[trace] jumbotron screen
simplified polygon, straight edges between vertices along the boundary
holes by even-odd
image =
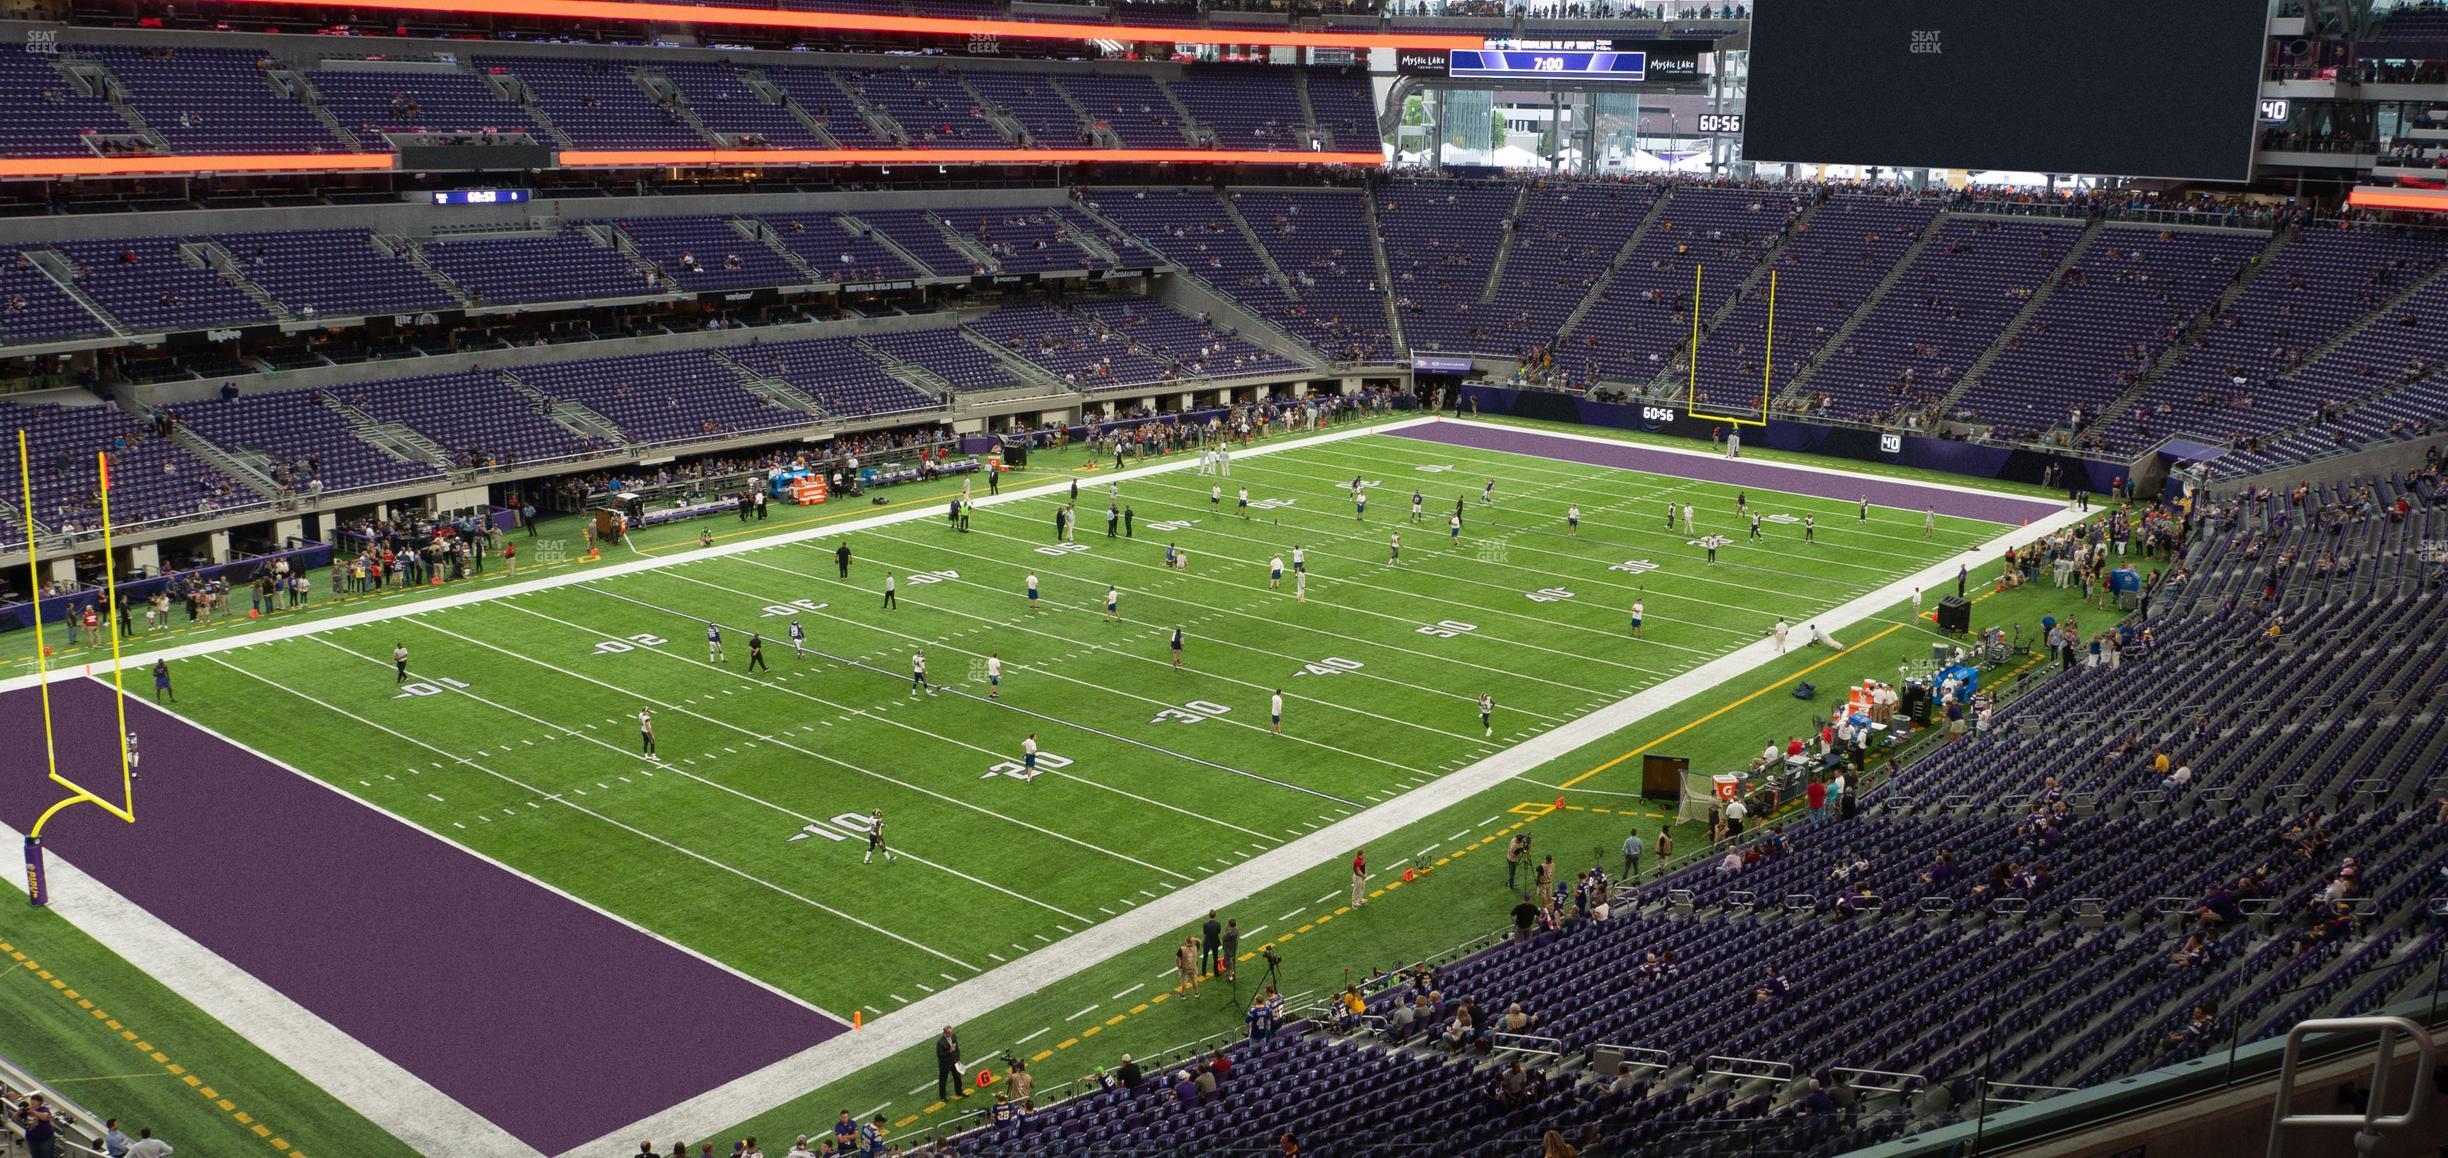
[[[1744,157],[1754,161],[1998,170],[2239,182],[2249,181],[2268,6],[2267,0],[1881,0],[1870,4],[1784,3],[1760,6],[1753,24]]]

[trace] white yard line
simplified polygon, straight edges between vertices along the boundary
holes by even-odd
[[[1774,659],[1771,642],[1763,639],[1414,790],[1321,828],[1215,875],[1197,881],[1065,939],[1055,952],[1035,953],[874,1020],[862,1033],[834,1038],[570,1151],[568,1158],[611,1152],[639,1137],[702,1133],[710,1122],[732,1123],[757,1117],[806,1092],[833,1083],[927,1040],[943,1026],[974,1019],[1022,995],[1050,986],[1195,922],[1208,910],[1230,905],[1458,804],[1487,790],[1657,714]],[[1958,563],[1993,558],[2008,546],[2030,543],[2080,518],[2063,512],[2021,527],[1859,597],[1814,619],[1831,632],[1841,631],[1952,575]]]
[[[708,1122],[739,1122],[931,1037],[944,1021],[960,1021],[1128,951],[1204,911],[1276,884],[1378,834],[1396,830],[1770,659],[1764,642],[1739,650],[1381,805],[1305,831],[1307,835],[1065,939],[1066,953],[1030,954],[890,1014],[869,1005],[869,1028],[775,1063],[570,1151],[574,1156],[616,1152],[640,1137],[702,1133]],[[53,880],[86,900],[60,909],[72,923],[375,1122],[421,1151],[526,1157],[533,1152],[356,1041],[325,1025],[223,959],[80,874],[54,849]],[[212,656],[284,640],[796,543],[835,539],[877,528],[941,517],[939,509],[913,508],[672,555],[642,557],[190,643],[127,652],[121,664],[140,671],[154,660]],[[1952,575],[1953,558],[1818,617],[1834,631],[1902,599],[1912,586],[1932,587]],[[1234,452],[1237,462],[1446,420],[1431,415],[1292,438]],[[1961,559],[1989,558],[2006,545],[2030,542],[2076,520],[2052,515],[1983,545]],[[1074,480],[1068,475],[974,501],[987,508],[1057,494]],[[1195,454],[1098,476],[1107,482],[1196,470]],[[1542,429],[1554,436],[1713,460],[1716,454]],[[1893,479],[1908,485],[1991,497],[2007,492],[1912,479]],[[1851,478],[1850,471],[1776,461],[1780,469]],[[42,677],[32,673],[0,680],[0,692],[35,687]]]
[[[500,771],[354,713],[302,691],[267,679],[213,656],[207,660],[240,675],[319,706],[361,726],[381,732],[407,744],[420,747],[474,770],[508,783],[539,798],[548,799],[682,855],[750,881],[803,904],[977,973],[981,969],[964,961],[782,886],[570,801],[559,794],[549,793]]]

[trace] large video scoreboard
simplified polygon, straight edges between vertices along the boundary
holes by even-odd
[[[1556,42],[1492,41],[1482,50],[1402,50],[1398,55],[1398,71],[1406,74],[1464,80],[1499,81],[1530,85],[1576,82],[1633,84],[1686,82],[1699,80],[1701,45],[1690,42],[1621,40]]]

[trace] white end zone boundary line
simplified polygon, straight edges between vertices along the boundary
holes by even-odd
[[[81,870],[55,846],[47,857],[59,911],[71,924],[377,1125],[421,1152],[463,1154],[481,1158],[540,1158],[536,1150]],[[505,597],[939,517],[941,509],[917,507],[703,549],[598,566],[126,655],[124,667],[140,672],[156,658],[177,660],[221,653]],[[332,785],[214,729],[180,718],[179,724],[205,731],[254,756],[537,886],[839,1022],[844,1019],[732,967]],[[1420,418],[1339,430],[1250,448],[1235,457],[1257,456],[1355,437],[1432,419]],[[1100,483],[1197,468],[1195,455],[1093,476]],[[982,507],[1066,492],[1073,477],[975,499]],[[0,693],[34,688],[39,675],[0,679]],[[22,834],[0,823],[0,837],[22,844]],[[169,714],[137,695],[130,698],[138,708]],[[11,877],[20,894],[28,887],[23,878]]]
[[[1791,462],[1768,456],[1784,453],[1812,454],[1746,446],[1743,457],[1728,459],[1722,453],[1632,439],[1616,438],[1526,423],[1545,420],[1522,420],[1518,423],[1455,419],[1446,419],[1459,424],[1610,446],[1625,447],[1716,462],[1730,462],[1840,478],[1856,478],[1865,473],[1811,463]],[[1869,472],[1883,482],[1929,490],[2025,502],[2040,508],[2064,509],[2063,500],[2000,489]],[[1586,466],[1595,469],[1658,473],[1641,468],[1575,462],[1571,460],[1550,460],[1565,465]],[[1460,449],[1541,457],[1535,453],[1491,447],[1456,446]],[[1684,477],[1703,482],[1717,481],[1699,472]],[[1808,496],[1826,501],[1845,503],[1851,501],[1831,496]],[[1872,508],[1916,512],[1872,502]],[[1972,516],[1947,516],[1974,522],[1993,522]]]
[[[1209,908],[1250,895],[1615,732],[1773,658],[1764,639],[1625,699],[1087,930],[1058,943],[1065,952],[1031,954],[877,1019],[859,1033],[841,1035],[567,1152],[574,1158],[614,1151],[640,1137],[690,1135],[749,1119],[924,1041],[946,1022],[958,1023],[1102,963]],[[537,1152],[82,872],[53,848],[53,878],[76,903],[58,909],[72,924],[378,1125],[423,1151],[533,1158]],[[140,671],[156,659],[181,660],[523,594],[941,517],[942,510],[928,505],[681,553],[614,563],[126,655],[122,665]],[[2085,516],[2059,511],[1818,616],[1832,634],[1905,597],[1912,587],[1932,588],[1953,575],[1954,565],[1992,559],[2006,547],[2036,540]],[[1186,453],[1169,462],[1056,479],[973,501],[986,507],[1067,493],[1071,483],[1100,484],[1197,469],[1199,457]],[[1235,457],[1258,457],[1454,419],[1430,415],[1344,428],[1235,451]],[[340,790],[210,728],[204,730],[334,792]],[[1989,496],[1999,491],[1897,478],[1902,484]],[[0,693],[35,687],[39,675],[0,679]],[[1649,444],[1543,429],[1549,435],[1617,445]],[[1802,464],[1772,463],[1781,468],[1842,476],[1850,472]],[[344,792],[351,799],[443,841],[448,839]],[[487,861],[565,897],[566,893],[484,856]],[[1719,458],[1709,452],[1647,447],[1706,460]],[[1511,424],[1477,423],[1494,429],[1523,430]],[[644,935],[677,944],[624,920]]]

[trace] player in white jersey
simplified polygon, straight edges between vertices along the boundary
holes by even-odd
[[[999,699],[999,688],[1002,671],[1002,666],[998,653],[990,653],[986,663],[986,672],[990,688],[989,699]]]
[[[1461,516],[1457,514],[1449,516],[1449,547],[1458,545],[1462,524]]]
[[[1580,514],[1577,504],[1568,506],[1567,521],[1568,537],[1577,537]]]
[[[138,738],[135,732],[131,731],[126,734],[125,754],[130,779],[140,779],[140,753],[138,747]]]
[[[1110,586],[1106,596],[1106,619],[1110,622],[1119,620],[1118,605],[1118,587]]]
[[[1400,564],[1401,536],[1398,530],[1391,534],[1389,542],[1389,565],[1396,565]]]
[[[1023,782],[1033,782],[1036,773],[1039,750],[1036,737],[1036,733],[1032,732],[1024,739],[1022,747],[1023,757]]]
[[[1237,501],[1237,509],[1240,516],[1246,521],[1249,517],[1249,499],[1247,487],[1238,488]]]
[[[1296,544],[1291,556],[1293,568],[1296,573],[1305,573],[1305,549]]]
[[[1296,602],[1305,603],[1305,595],[1307,576],[1305,571],[1296,571],[1295,575],[1296,597]]]
[[[1635,637],[1639,637],[1642,633],[1642,629],[1645,616],[1645,606],[1643,601],[1636,599],[1631,608],[1630,617],[1630,632]]]
[[[1931,537],[1934,533],[1935,521],[1934,504],[1925,508],[1925,521],[1924,525],[1925,539]]]
[[[1355,517],[1357,521],[1364,521],[1367,503],[1367,497],[1365,489],[1361,486],[1355,485],[1352,490],[1352,497],[1355,508]]]
[[[930,696],[934,694],[934,690],[928,682],[925,657],[922,649],[913,652],[912,663],[912,686],[910,694],[913,698],[923,692]]]
[[[1815,542],[1815,517],[1809,513],[1805,513],[1803,522],[1805,530],[1805,542]]]
[[[719,662],[723,660],[723,641],[719,627],[709,621],[706,630],[710,661]]]
[[[1270,590],[1279,590],[1284,571],[1284,563],[1282,555],[1278,554],[1272,557],[1270,564],[1269,586]]]
[[[1789,630],[1789,624],[1780,617],[1775,623],[1772,629],[1772,633],[1774,641],[1774,653],[1783,654],[1786,649]]]
[[[1211,484],[1211,512],[1220,512],[1221,490],[1220,484]]]
[[[871,809],[868,828],[868,847],[862,863],[871,863],[876,852],[883,851],[889,864],[897,859],[886,844],[884,822],[879,809]]]
[[[1695,526],[1695,512],[1692,504],[1685,503],[1682,511],[1683,519],[1683,529],[1685,533],[1693,533]]]
[[[804,630],[800,622],[795,618],[789,622],[789,638],[793,646],[795,659],[803,659],[805,638]]]
[[[1026,576],[1026,598],[1029,611],[1033,614],[1039,610],[1039,583],[1038,576],[1032,572]]]
[[[1280,689],[1276,689],[1271,695],[1270,704],[1270,733],[1276,735],[1282,735],[1283,698]]]
[[[1493,699],[1490,693],[1483,691],[1478,698],[1479,711],[1483,727],[1483,737],[1492,737],[1492,725]]]
[[[650,708],[641,707],[638,713],[638,720],[641,732],[642,754],[650,756],[657,755],[656,738],[653,722],[653,714]]]

